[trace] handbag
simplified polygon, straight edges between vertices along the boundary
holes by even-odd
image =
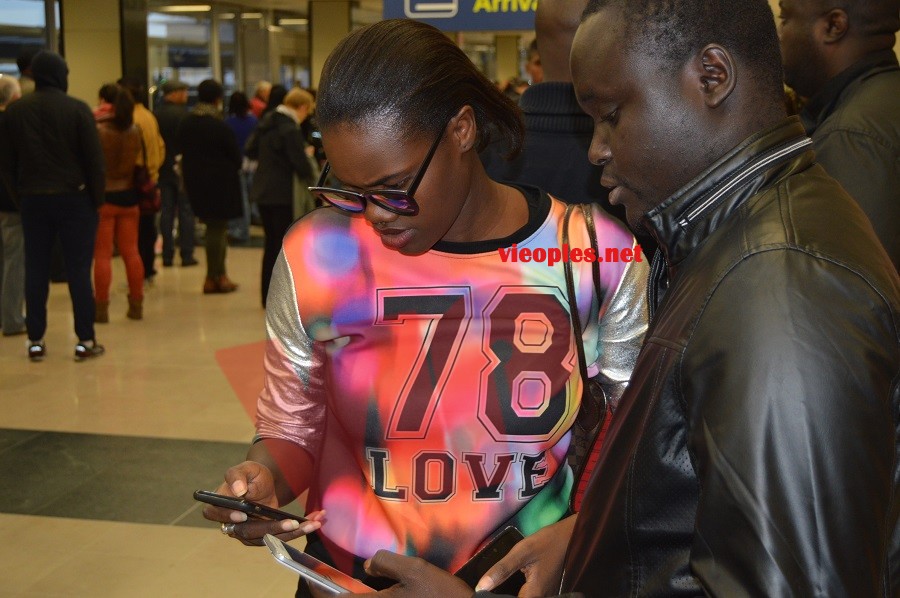
[[[160,211],[161,207],[161,194],[157,184],[153,181],[147,166],[147,156],[146,147],[140,127],[138,128],[141,144],[143,163],[135,166],[133,178],[133,187],[137,196],[140,213],[142,215],[151,215]]]
[[[567,459],[574,473],[573,491],[570,497],[569,505],[572,512],[578,512],[584,492],[596,461],[609,421],[609,407],[607,397],[598,376],[594,378],[588,377],[582,334],[583,330],[578,309],[571,262],[567,259],[564,263],[564,271],[569,305],[572,318],[578,362],[583,387],[580,407],[572,431],[572,436]],[[595,256],[599,256],[595,227],[591,207],[587,204],[568,204],[564,215],[562,241],[565,246],[569,244],[569,222],[571,214],[576,209],[581,211],[586,223],[591,245]],[[599,287],[600,274],[598,261],[592,263],[593,286],[595,293]]]

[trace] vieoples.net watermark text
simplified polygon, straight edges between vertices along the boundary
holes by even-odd
[[[620,248],[614,247],[608,247],[598,253],[592,248],[570,248],[566,243],[560,248],[520,248],[514,243],[511,247],[497,249],[502,262],[545,262],[550,266],[559,263],[571,262],[575,263],[586,262],[618,262],[627,263],[644,261],[641,245]]]

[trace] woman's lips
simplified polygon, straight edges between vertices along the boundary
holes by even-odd
[[[402,249],[411,239],[413,235],[413,229],[384,229],[378,231],[381,236],[382,243],[386,246],[393,249],[398,250]]]

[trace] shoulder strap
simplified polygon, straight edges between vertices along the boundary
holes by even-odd
[[[564,269],[568,298],[575,337],[576,350],[578,355],[579,367],[583,387],[582,402],[576,421],[583,430],[593,430],[601,421],[601,405],[593,393],[587,391],[589,380],[583,343],[583,329],[578,309],[571,261],[565,260]],[[586,204],[570,204],[566,206],[563,224],[562,241],[565,246],[569,243],[569,222],[571,214],[575,209],[580,209],[586,221],[592,249],[598,255],[596,235],[592,212],[590,206]],[[598,287],[599,277],[599,266],[596,259],[592,264],[593,279],[595,292]],[[602,408],[605,412],[605,404]]]

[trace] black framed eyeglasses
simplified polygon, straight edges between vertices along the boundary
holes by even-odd
[[[314,197],[341,210],[353,213],[362,213],[365,209],[366,203],[370,202],[390,212],[402,215],[417,215],[420,209],[414,198],[414,194],[422,179],[444,135],[446,125],[433,144],[411,183],[406,190],[396,189],[377,189],[358,192],[322,186],[330,170],[330,164],[326,162],[316,186],[308,187]]]

